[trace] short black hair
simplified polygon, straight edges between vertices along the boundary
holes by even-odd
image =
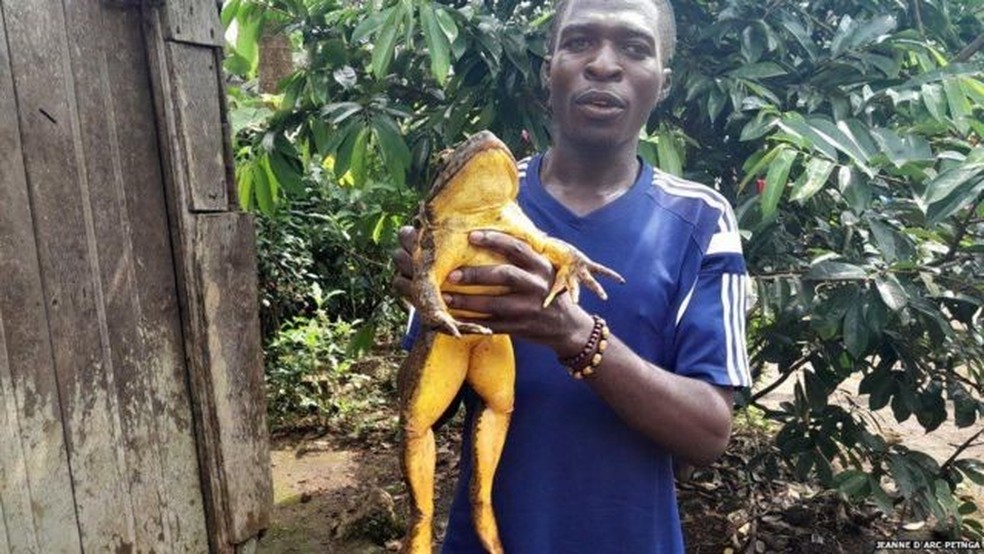
[[[669,0],[650,0],[660,14],[655,26],[661,60],[664,67],[670,62],[674,53],[676,44],[676,28],[674,11]],[[561,21],[567,9],[570,0],[555,0],[554,5],[554,14],[550,23],[548,34],[548,44],[551,54],[555,51]]]

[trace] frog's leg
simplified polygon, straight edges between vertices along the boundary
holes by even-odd
[[[469,365],[470,339],[456,339],[440,333],[429,332],[420,337],[400,370],[399,381],[403,443],[402,468],[411,496],[411,521],[402,550],[414,554],[431,552],[432,534],[434,475],[436,459],[434,434],[431,428],[452,402],[464,381]]]
[[[545,256],[554,267],[556,272],[553,285],[543,303],[543,307],[548,306],[557,294],[567,289],[575,303],[578,299],[580,282],[584,284],[604,300],[608,298],[603,288],[594,277],[593,273],[603,274],[623,284],[625,279],[612,269],[593,261],[573,246],[561,240],[550,237],[538,229],[516,205],[509,205],[502,213],[501,226],[496,229],[525,241],[536,251]]]
[[[446,252],[465,252],[468,247],[467,234],[434,232],[425,228],[420,237],[421,242],[414,254],[414,275],[411,285],[411,297],[415,300],[421,319],[428,325],[442,330],[456,337],[460,337],[462,332],[489,335],[492,331],[483,325],[456,321],[450,313],[439,288],[451,271],[460,265],[457,256],[450,255],[436,256],[439,248]]]
[[[511,340],[507,335],[495,335],[481,339],[473,350],[467,380],[485,404],[473,423],[473,462],[470,492],[473,520],[478,536],[488,552],[503,553],[492,505],[492,488],[494,476],[504,444],[514,403],[515,364]]]

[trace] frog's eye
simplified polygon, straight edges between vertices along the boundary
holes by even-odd
[[[449,148],[441,151],[437,155],[436,168],[436,172],[439,174],[446,168],[454,152],[454,149]]]

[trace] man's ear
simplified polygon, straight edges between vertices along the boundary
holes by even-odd
[[[670,68],[663,68],[663,81],[659,96],[657,99],[657,104],[660,103],[667,98],[671,89],[672,83],[672,72]]]
[[[550,84],[550,75],[551,61],[552,59],[550,55],[547,55],[544,60],[540,67],[540,73],[541,83],[545,90],[549,92]]]

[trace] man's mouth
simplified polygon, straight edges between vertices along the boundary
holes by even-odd
[[[607,91],[589,90],[578,95],[575,99],[575,103],[579,105],[595,107],[601,109],[616,109],[620,110],[625,108],[626,104],[622,98],[615,94]]]

